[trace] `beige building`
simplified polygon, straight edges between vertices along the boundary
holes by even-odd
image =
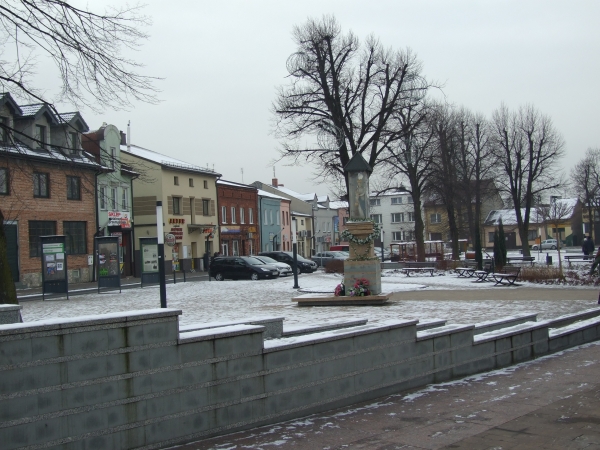
[[[121,160],[142,175],[133,182],[133,224],[137,238],[156,236],[156,201],[162,201],[164,233],[175,235],[175,245],[171,247],[165,245],[165,270],[167,274],[177,271],[204,270],[205,255],[211,255],[218,250],[218,229],[216,180],[222,175],[208,169],[202,168],[135,145],[127,145],[121,144]],[[135,239],[135,260],[139,270],[139,239]]]

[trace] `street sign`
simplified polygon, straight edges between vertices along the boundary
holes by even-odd
[[[176,238],[174,234],[169,233],[165,235],[165,242],[168,246],[173,247],[176,243]]]

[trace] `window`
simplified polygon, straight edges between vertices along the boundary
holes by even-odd
[[[373,214],[370,216],[373,221],[378,224],[382,223],[382,215],[380,214]]]
[[[435,241],[442,241],[442,233],[430,233],[430,240]]]
[[[381,203],[381,199],[377,198],[373,199],[370,199],[370,206],[380,206]]]
[[[112,211],[116,211],[117,209],[117,188],[111,188],[110,207]]]
[[[391,200],[391,204],[393,205],[402,204],[402,197],[392,197]]]
[[[392,213],[391,215],[392,223],[395,223],[404,222],[404,213]]]
[[[268,210],[264,210],[264,218],[263,223],[264,221],[263,225],[268,225]]]
[[[283,211],[281,212],[282,216],[282,225],[285,225],[285,212]]]
[[[203,199],[202,202],[202,212],[203,216],[209,216],[210,214],[210,200],[208,199]]]
[[[179,184],[179,180],[178,176],[174,176],[174,185],[178,186]]]
[[[236,208],[232,206],[231,209],[231,223],[234,224],[236,223]]]
[[[274,214],[276,219],[276,225],[280,225],[279,215],[275,210]]]
[[[8,195],[9,193],[9,170],[6,168],[0,168],[0,195]]]
[[[78,148],[78,138],[77,133],[73,132],[71,132],[69,133],[70,141],[70,146],[71,154],[75,154],[77,152]]]
[[[86,222],[70,222],[65,221],[63,224],[63,231],[66,241],[66,252],[68,255],[83,254],[87,254]]]
[[[128,188],[122,188],[122,197],[121,210],[123,211],[127,211],[129,210],[128,199]]]
[[[407,203],[413,203],[413,198],[410,196],[408,196],[407,199]]]
[[[193,178],[189,178],[189,187],[194,187],[194,182]]]
[[[253,208],[249,208],[249,223],[252,224],[254,223]]]
[[[180,215],[182,214],[181,209],[181,197],[173,197],[173,214],[176,215]]]
[[[492,243],[494,242],[495,232],[488,232],[488,242]]]
[[[415,220],[415,216],[414,212],[409,212],[408,215],[408,222],[414,222]]]
[[[537,230],[528,230],[528,241],[535,240],[538,236]]]
[[[46,126],[36,125],[35,128],[35,136],[34,138],[37,142],[37,148],[41,148],[41,149],[45,148],[46,144]]]
[[[402,232],[400,231],[395,231],[393,232],[392,233],[392,240],[395,241],[402,241]]]
[[[232,243],[232,256],[239,256],[239,241],[237,240],[233,240]]]
[[[106,210],[107,208],[107,187],[105,186],[101,186],[100,189],[99,199],[100,207],[101,210]]]
[[[109,164],[112,169],[115,169],[116,165],[116,148],[112,147],[110,149],[110,162]]]
[[[226,215],[227,217],[227,210],[225,206],[222,206],[221,209],[221,214],[222,218],[221,219],[221,223],[226,224],[227,222]]]
[[[49,174],[45,173],[34,173],[33,175],[34,193],[34,197],[45,198],[49,198]]]
[[[79,177],[71,176],[67,176],[67,200],[81,200],[80,179]]]
[[[38,257],[42,255],[41,250],[41,243],[40,236],[56,235],[56,222],[52,221],[29,221],[29,249],[30,257]]]
[[[301,219],[301,225],[304,225],[304,219]]]
[[[240,224],[245,224],[245,211],[243,207],[240,207],[240,212],[239,210],[240,216]]]
[[[204,189],[208,189],[208,182],[209,181],[205,180],[204,179],[203,184]]]
[[[430,223],[434,224],[441,223],[441,214],[437,213],[435,213],[430,215]]]

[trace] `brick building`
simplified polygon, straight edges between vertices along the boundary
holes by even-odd
[[[0,121],[3,125],[0,140],[0,207],[4,216],[4,225],[7,236],[9,263],[15,282],[22,287],[32,287],[41,285],[41,247],[40,236],[51,235],[64,235],[66,239],[68,278],[70,282],[83,282],[92,280],[92,270],[88,263],[88,255],[93,254],[93,238],[95,230],[95,174],[102,168],[81,150],[81,133],[89,129],[79,113],[55,114],[48,105],[41,104],[18,106],[9,93],[0,95]]]
[[[257,187],[221,180],[217,180],[217,196],[219,208],[220,240],[220,253],[225,256],[245,256],[257,254],[261,249],[258,212],[258,191]],[[277,221],[279,216],[277,210]]]

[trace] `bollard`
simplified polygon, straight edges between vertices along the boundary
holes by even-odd
[[[176,272],[177,271],[173,270],[173,283],[176,284]]]
[[[552,256],[550,256],[547,252],[546,259],[546,264],[548,265],[552,265]]]

